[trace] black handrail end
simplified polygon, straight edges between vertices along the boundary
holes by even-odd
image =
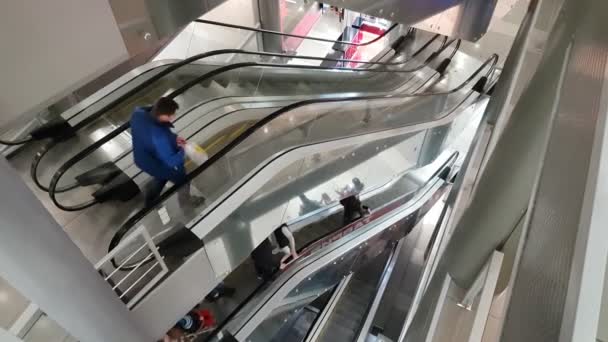
[[[70,137],[74,136],[75,132],[73,127],[66,121],[62,119],[56,119],[58,120],[53,120],[37,128],[30,132],[30,136],[35,140],[40,140],[48,138],[52,138],[60,140],[66,139]]]
[[[486,82],[487,84],[488,78],[487,76],[484,76],[480,78],[472,88],[472,90],[481,94],[484,93]]]
[[[443,75],[447,69],[450,64],[452,60],[451,58],[445,58],[439,65],[436,69],[437,72],[441,75]]]

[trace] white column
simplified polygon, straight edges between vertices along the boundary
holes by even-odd
[[[282,32],[281,2],[286,0],[258,0],[259,8],[258,6],[261,28],[264,29]],[[265,51],[282,53],[283,51],[282,37],[277,35],[267,34],[262,34],[264,47]]]
[[[86,342],[126,341],[133,342],[149,342],[156,339],[147,335],[142,327],[138,327],[131,318],[127,309],[63,230],[32,193],[4,158],[0,159],[0,276],[36,304],[55,321],[78,340]]]

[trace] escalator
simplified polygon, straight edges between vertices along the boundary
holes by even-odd
[[[328,250],[327,246],[358,235],[362,252],[374,254],[386,250],[387,241],[380,239],[378,249],[367,250],[367,242],[379,236],[374,234],[362,236],[361,229],[384,219],[403,206],[397,222],[404,223],[396,236],[404,236],[428,206],[417,206],[422,201],[433,202],[445,190],[445,181],[437,177],[422,189],[408,177],[398,178],[399,190],[375,202],[355,187],[339,184],[337,177],[365,164],[374,164],[382,153],[398,153],[398,166],[386,172],[368,173],[367,189],[384,184],[387,177],[411,174],[439,157],[436,151],[422,157],[428,139],[437,129],[448,127],[482,97],[499,57],[494,55],[473,68],[445,74],[459,46],[459,41],[442,41],[433,35],[418,43],[414,58],[401,54],[395,45],[382,59],[389,62],[371,62],[368,69],[326,68],[306,66],[280,66],[263,62],[247,62],[214,68],[201,74],[191,62],[212,53],[165,67],[156,74],[102,98],[84,111],[91,114],[78,117],[75,126],[59,123],[45,134],[55,135],[38,153],[32,165],[32,176],[40,189],[48,189],[55,204],[64,210],[79,210],[109,199],[129,200],[140,190],[148,179],[132,166],[127,117],[135,103],[141,104],[142,95],[151,94],[152,99],[164,94],[176,99],[185,110],[175,123],[184,134],[210,151],[210,160],[188,172],[189,185],[207,197],[206,204],[179,203],[179,186],[173,186],[158,198],[155,206],[135,212],[114,234],[108,250],[125,249],[111,258],[112,269],[99,269],[103,275],[125,274],[138,280],[152,278],[148,270],[137,270],[151,261],[147,251],[140,253],[141,248],[121,242],[135,230],[144,227],[162,253],[177,249],[166,241],[184,231],[191,244],[188,248],[179,248],[180,260],[171,265],[169,274],[162,277],[162,286],[139,286],[126,282],[113,286],[123,300],[137,298],[133,311],[136,316],[158,306],[157,298],[175,298],[171,308],[160,314],[161,325],[175,319],[175,312],[184,312],[247,259],[251,251],[277,227],[287,220],[295,232],[303,252],[284,275],[319,253],[349,253],[357,258],[365,256],[344,245]],[[337,203],[342,197],[360,195],[372,208],[372,214],[354,224],[342,227]],[[341,190],[330,200],[334,215],[298,208],[302,203],[297,197],[319,186]],[[173,286],[193,265],[206,263],[198,276],[206,282],[199,284],[198,293],[175,294]],[[56,195],[70,196],[70,189],[94,197],[65,204]],[[163,77],[179,75],[165,71],[189,71],[172,84],[163,83]],[[277,55],[230,50],[217,53],[240,54],[268,57]],[[43,165],[44,157],[61,167],[57,169]],[[136,296],[124,294],[133,289],[147,292]],[[148,93],[153,85],[159,87],[158,93]],[[357,288],[369,290],[354,278]],[[39,177],[37,169],[45,170],[46,177]],[[299,318],[292,326],[301,326]],[[325,289],[335,286],[334,280]]]
[[[256,203],[256,197],[263,197],[258,202],[273,203],[268,211],[275,211],[283,205],[285,199],[272,200],[261,193],[277,193],[280,188],[293,195],[295,189],[288,189],[291,184],[298,184],[296,180],[337,160],[335,156],[328,155],[331,150],[352,151],[364,142],[368,145],[375,143],[387,148],[389,144],[396,144],[428,129],[448,124],[464,110],[477,101],[479,94],[477,90],[483,87],[497,59],[494,55],[455,88],[431,95],[365,97],[346,100],[340,99],[323,99],[316,101],[305,101],[285,107],[262,118],[210,157],[209,161],[187,175],[193,186],[203,190],[209,204],[191,209],[179,204],[176,186],[161,196],[155,209],[151,208],[145,209],[134,215],[118,232],[112,242],[110,250],[132,229],[143,224],[153,234],[166,234],[181,224],[203,239],[211,239],[230,231],[229,224],[222,225],[230,215],[252,217],[248,212],[261,213],[260,207],[244,203],[249,199]],[[293,165],[306,158],[323,152],[328,156],[323,160],[316,160],[313,167],[303,170]],[[160,208],[167,211],[172,220],[163,223],[155,213]],[[314,182],[328,180],[334,177],[334,173],[328,173],[323,177],[316,176]],[[263,228],[250,229],[265,231],[281,223],[276,221]],[[271,123],[283,126],[270,133]],[[296,174],[285,176],[291,167]],[[298,120],[289,120],[290,115],[297,116]]]
[[[232,202],[218,203],[224,206],[229,205],[233,205],[232,213],[226,220],[216,219],[221,222],[217,226],[217,230],[213,230],[213,221],[204,221],[202,215],[193,215],[194,220],[190,223],[188,228],[194,231],[198,227],[202,227],[211,228],[211,232],[206,234],[203,238],[204,247],[201,252],[208,256],[211,262],[216,262],[220,260],[228,260],[236,266],[242,263],[242,256],[247,257],[252,247],[249,247],[248,242],[252,236],[268,236],[274,227],[278,226],[279,222],[272,223],[268,221],[269,217],[278,212],[282,212],[285,208],[293,205],[291,198],[285,201],[285,192],[293,194],[294,188],[289,189],[290,186],[298,186],[293,183],[293,179],[302,178],[310,176],[317,181],[321,178],[309,169],[303,174],[295,174],[293,178],[289,176],[274,174],[287,181],[284,185],[273,180],[272,176],[260,174],[257,171],[252,174],[259,177],[263,180],[254,180],[250,178],[243,180],[243,184],[253,185],[259,188],[248,189],[253,195],[244,195],[238,191],[243,189],[241,185],[236,188],[238,192],[226,193]],[[439,120],[429,127],[426,123],[430,109],[428,108],[429,103],[437,105],[433,100],[428,103],[423,101],[420,108],[420,112],[412,111],[413,106],[406,106],[408,116],[406,122],[413,124],[404,130],[396,128],[389,129],[387,134],[382,134],[382,130],[379,131],[373,130],[374,134],[362,134],[366,138],[362,141],[369,141],[361,146],[359,142],[350,142],[346,144],[340,144],[331,148],[335,150],[341,149],[341,153],[348,155],[355,154],[351,151],[362,152],[356,148],[363,149],[368,147],[377,154],[379,148],[387,148],[388,140],[395,139],[394,144],[405,141],[406,145],[414,143],[414,146],[407,147],[414,151],[418,151],[409,159],[416,160],[416,156],[422,149],[421,143],[425,139],[420,139],[421,135],[414,132],[423,132],[427,129],[444,124],[449,124],[454,118],[454,112],[460,113],[461,107],[467,107],[471,104],[476,102],[477,94],[472,88],[458,95],[457,99],[448,100],[451,95],[445,95],[447,98],[440,98],[441,107],[434,106],[430,108],[439,111],[430,117]],[[129,227],[123,234],[131,227],[139,226],[143,223],[151,234],[155,234],[167,228],[173,229],[175,223],[183,222],[187,222],[188,217],[179,217],[182,213],[171,210],[176,209],[180,210],[162,197],[163,205],[157,208],[168,211],[171,218],[167,225],[154,225],[158,217],[155,210],[150,211],[151,215],[147,217],[143,221],[136,224],[126,225],[122,227]],[[329,233],[331,239],[336,238],[334,225],[326,223],[331,222],[337,223],[339,220],[334,217],[329,219],[315,228],[312,225],[310,231],[317,230],[316,233],[321,235]],[[223,241],[223,251],[232,253],[229,255],[223,255],[213,254],[219,250],[212,250],[212,246],[217,245],[216,241]],[[486,73],[478,73],[468,76],[468,82],[463,82],[465,85],[484,78]],[[477,69],[482,70],[491,70],[492,61],[496,58],[493,57]],[[270,216],[253,218],[249,216],[251,212],[259,213],[265,214],[269,212]],[[261,206],[268,208],[268,203],[275,202],[275,210],[270,210],[266,209],[260,210]],[[222,209],[216,212],[217,209],[210,211],[203,211],[203,214],[226,212],[226,209]],[[336,140],[325,143],[319,143],[326,147],[336,145]],[[257,221],[262,221],[265,223],[261,226],[253,224],[248,226],[244,225],[246,222],[257,223]],[[344,160],[339,153],[332,156],[333,159]],[[175,279],[179,278],[180,269],[178,265],[175,272]],[[138,265],[142,261],[136,258],[136,261],[131,259],[131,264]],[[297,148],[290,150],[298,156],[302,157]],[[160,293],[156,292],[148,298],[158,297],[157,296],[163,297]],[[369,139],[380,132],[381,136],[376,139]],[[372,208],[377,208],[381,206],[374,203],[370,203]],[[335,171],[328,176],[324,176],[332,179],[335,175]],[[403,99],[399,98],[396,104],[402,104]],[[392,193],[387,198],[395,198],[396,194]],[[358,115],[365,113],[353,112],[351,109],[350,113]],[[412,166],[403,165],[405,171]],[[240,208],[235,200],[241,200],[241,204]],[[121,267],[125,266],[122,261],[118,261]],[[217,271],[218,265],[214,264],[213,269]],[[258,145],[264,145],[263,141],[258,141]],[[283,220],[286,216],[279,216],[278,219]],[[303,242],[312,238],[303,238]],[[385,98],[381,105],[386,105]],[[196,171],[189,176],[196,176]],[[259,187],[265,183],[269,184],[260,188]],[[170,191],[163,196],[171,195]],[[422,126],[415,124],[420,121]],[[355,150],[349,145],[355,145]],[[300,167],[297,167],[298,171],[302,171]],[[240,219],[235,220],[235,217],[240,217]],[[130,266],[125,268],[130,271]],[[184,300],[189,301],[191,306],[192,300]],[[327,127],[325,124],[319,127]],[[244,203],[248,198],[252,199]],[[215,275],[209,275],[212,279]],[[237,245],[230,245],[233,243],[237,243]],[[307,230],[300,230],[304,233]],[[337,136],[332,133],[332,137]],[[239,155],[249,155],[249,153]],[[256,193],[258,189],[262,191]],[[314,247],[319,248],[319,244]],[[233,267],[228,264],[228,268]],[[425,98],[434,98],[430,96]],[[162,238],[157,241],[161,242]],[[299,193],[297,189],[295,193]],[[245,242],[244,246],[241,242]],[[141,307],[146,307],[147,304]],[[289,169],[289,162],[287,165]],[[278,198],[278,205],[276,198]]]
[[[338,222],[343,213],[334,206],[324,207],[314,213],[317,221],[311,221],[296,230],[296,239],[300,256],[273,280],[264,283],[236,305],[221,302],[221,307],[232,306],[232,313],[226,317],[214,313],[222,323],[213,335],[203,334],[195,341],[209,341],[221,331],[225,337],[233,332],[240,319],[249,317],[251,308],[266,296],[275,292],[278,285],[291,280],[293,270],[298,270],[297,276],[306,282],[288,290],[291,296],[283,301],[280,306],[272,311],[246,340],[257,341],[302,341],[327,340],[338,337],[340,342],[350,340],[353,336],[362,334],[363,328],[369,330],[373,314],[378,308],[378,303],[393,269],[398,251],[403,243],[398,244],[398,240],[408,235],[429,209],[436,204],[450,186],[446,179],[457,159],[457,154],[444,153],[433,163],[405,173],[386,183],[362,192],[360,196],[363,202],[373,208],[370,215],[345,226]],[[372,238],[359,244],[360,248],[349,248],[350,252],[335,254],[335,260],[323,261],[333,267],[343,267],[345,272],[319,270],[312,261],[343,243],[347,244],[356,236],[377,223],[385,227],[372,234],[380,239],[376,245]],[[237,293],[247,292],[252,280],[244,282],[242,276],[232,274],[226,281],[228,285],[237,287]],[[384,220],[398,216],[401,223],[392,222],[388,226]],[[348,278],[349,282],[340,290],[334,287]],[[313,241],[298,241],[305,236],[316,235]],[[203,303],[202,307],[208,307],[214,304]],[[242,269],[234,272],[248,273]],[[320,230],[319,226],[325,226],[325,231]]]
[[[106,153],[88,154],[92,165],[80,163],[81,168],[72,168],[69,182],[58,185],[55,191],[60,192],[80,186],[72,181],[76,176],[92,167],[122,156],[130,147],[128,136],[124,133],[128,128],[128,118],[136,105],[146,105],[163,95],[174,98],[185,109],[205,103],[216,108],[233,103],[232,97],[255,96],[315,95],[327,93],[340,93],[357,92],[369,89],[371,84],[379,85],[378,91],[389,91],[408,81],[411,71],[420,70],[439,56],[420,51],[428,61],[412,65],[413,61],[390,48],[381,54],[381,62],[368,62],[369,69],[335,68],[331,69],[311,66],[277,64],[265,62],[269,57],[295,58],[278,54],[232,50],[221,50],[195,56],[180,62],[156,68],[144,73],[108,94],[83,104],[84,110],[73,109],[64,114],[65,120],[32,133],[37,139],[48,137],[53,138],[41,148],[32,163],[31,175],[39,189],[47,191],[56,166],[64,163],[84,148],[90,152],[99,148],[89,146],[104,139]],[[222,66],[199,64],[207,58],[219,55],[231,55],[244,56],[245,62]],[[188,119],[179,124],[185,127],[189,124]],[[110,178],[116,175],[111,169]],[[304,55],[296,58],[309,58]],[[390,74],[388,78],[380,76]]]
[[[112,199],[128,200],[141,189],[148,179],[133,163],[128,141],[117,158],[112,161],[104,162],[99,156],[108,145],[114,144],[122,130],[117,129],[80,152],[62,165],[52,178],[49,192],[55,204],[65,210],[80,210],[94,204]],[[305,95],[288,96],[224,97],[214,100],[200,102],[183,113],[175,122],[177,132],[186,138],[198,142],[211,154],[220,149],[223,139],[227,141],[255,123],[264,114],[296,102],[315,99]],[[398,75],[401,83],[394,92],[416,93],[430,86],[439,80],[443,73],[424,67],[435,58],[428,58],[425,62],[413,69],[420,69],[418,73],[410,72]],[[77,204],[62,204],[56,196],[65,190],[94,184],[100,183],[103,187],[93,189],[93,199]],[[440,46],[437,56],[450,48],[453,55],[459,46],[457,41]],[[424,43],[415,55],[419,55],[436,40],[436,35]],[[352,95],[347,93],[342,94],[325,93],[321,98]],[[97,164],[82,174],[77,174],[78,170],[82,170]],[[74,182],[71,178],[77,179],[74,185],[65,185]],[[284,78],[289,75],[280,75]]]
[[[286,107],[263,118],[210,157],[208,161],[187,175],[192,185],[204,189],[209,205],[186,207],[180,204],[176,186],[172,187],[158,199],[158,206],[139,211],[118,230],[110,244],[110,250],[121,250],[112,259],[112,266],[129,275],[141,271],[139,279],[145,278],[150,269],[140,269],[150,261],[148,252],[140,253],[140,245],[118,244],[133,229],[144,226],[159,246],[161,254],[171,254],[177,250],[181,261],[173,264],[168,277],[136,305],[135,312],[149,312],[162,298],[180,296],[171,311],[183,313],[221,280],[236,269],[249,257],[249,253],[278,226],[290,218],[286,215],[296,203],[292,197],[322,183],[332,183],[337,171],[317,173],[317,169],[327,171],[326,166],[333,165],[354,167],[377,154],[380,149],[391,150],[395,147],[407,155],[399,170],[418,168],[427,164],[417,165],[415,161],[420,158],[426,132],[432,133],[434,128],[448,125],[477,102],[496,61],[493,55],[457,86],[446,91],[427,95],[366,97],[354,99],[324,99],[311,102],[305,101]],[[198,285],[199,293],[171,293],[193,267],[204,272],[196,276],[206,280]],[[291,110],[298,111],[304,120],[289,125],[290,120],[281,120],[284,130],[275,135],[264,131],[265,125]],[[175,247],[173,237],[184,234],[189,239],[182,247]],[[329,229],[328,239],[336,239],[349,231]],[[357,160],[354,156],[366,148],[375,152],[363,160]],[[377,208],[366,220],[386,213],[386,209]],[[310,251],[321,249],[328,240],[308,247]],[[370,183],[381,178],[379,174],[365,181]],[[298,183],[298,179],[312,179],[308,184]],[[176,319],[168,312],[163,321]],[[310,159],[310,167],[301,167],[308,162],[301,159]],[[134,286],[124,282],[126,289],[131,290]],[[117,270],[107,269],[107,273],[116,274]],[[364,119],[372,112],[370,120]],[[350,121],[351,125],[339,124]],[[334,184],[324,184],[331,188]]]
[[[449,188],[449,183],[441,178],[453,159],[444,160],[438,169],[436,164],[428,168],[436,168],[433,176],[418,184],[418,188],[385,204],[390,208],[383,214],[364,221],[358,228],[309,253],[302,251],[304,256],[294,262],[273,281],[261,287],[211,336],[206,336],[205,341],[218,340],[218,336],[231,336],[240,341],[351,341],[365,340],[371,328],[371,322],[395,264],[396,255],[400,248],[407,248],[398,242],[411,231],[425,214]],[[409,180],[419,178],[410,173]],[[396,181],[392,188],[400,188]]]
[[[313,293],[316,299],[302,307],[305,302],[298,302],[299,308],[292,309],[291,312],[282,312],[279,316],[288,316],[281,321],[275,316],[271,319],[272,324],[266,322],[255,331],[248,339],[255,341],[265,340],[298,342],[311,341],[355,341],[357,336],[361,333],[370,305],[377,293],[378,288],[384,278],[389,277],[387,266],[391,260],[395,260],[395,248],[389,244],[388,248],[358,270],[345,276],[333,289]]]
[[[386,283],[390,277],[398,252],[401,247],[398,243],[388,244],[386,249],[367,264],[360,269],[346,277],[347,282],[343,292],[336,299],[335,307],[324,308],[324,317],[315,322],[305,341],[355,341],[360,336],[366,336],[366,322],[372,318],[374,309],[373,304],[376,297],[382,294]]]

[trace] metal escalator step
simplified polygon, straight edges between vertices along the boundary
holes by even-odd
[[[332,329],[336,327],[344,328],[350,330],[355,330],[359,326],[360,320],[363,314],[356,314],[352,312],[338,312],[333,314],[331,319],[333,320],[331,325]]]
[[[326,329],[321,337],[318,341],[321,342],[327,342],[348,341],[352,341],[356,333],[356,329],[354,330],[350,328],[337,324],[333,324]]]
[[[347,298],[342,302],[339,308],[337,308],[336,313],[341,314],[349,314],[361,309],[365,309],[369,302],[366,297],[356,297],[352,296],[354,297]]]
[[[340,300],[331,316],[329,321],[320,340],[329,342],[340,341],[349,341],[353,339],[357,333],[366,310],[370,301],[373,296],[374,287],[369,285],[363,280],[357,279],[353,279]]]

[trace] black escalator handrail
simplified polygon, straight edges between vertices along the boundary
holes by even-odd
[[[420,70],[433,61],[450,46],[455,44],[450,56],[453,56],[459,49],[461,42],[458,38],[447,43],[444,41],[439,49],[431,54],[423,63],[414,68],[405,70],[369,69],[364,70],[348,68],[328,68],[319,66],[297,65],[278,65],[270,63],[247,62],[228,65],[213,70],[205,74],[186,83],[186,84],[170,93],[167,97],[174,98],[182,94],[192,87],[221,74],[236,69],[248,67],[260,67],[313,70],[340,70],[352,72],[360,72],[381,73],[387,72],[396,73],[410,73]],[[92,153],[104,144],[129,128],[131,123],[125,122],[101,139],[90,145],[64,163],[55,173],[48,188],[46,188],[54,204],[59,208],[65,211],[76,211],[85,209],[99,203],[94,198],[86,202],[75,205],[64,205],[59,202],[56,197],[57,193],[68,191],[78,187],[77,183],[67,185],[57,189],[58,182],[68,169]],[[41,150],[36,156],[32,165],[31,174],[37,184],[41,183],[37,178],[37,168],[42,158],[50,148]],[[439,37],[436,35],[414,53],[417,55],[429,46],[434,41]]]
[[[279,57],[294,58],[294,56],[283,54],[251,51],[236,49],[223,49],[197,55],[172,65],[119,97],[101,108],[84,120],[75,125],[71,130],[74,132],[89,124],[108,111],[111,110],[121,103],[166,75],[176,70],[185,65],[189,65],[198,60],[224,54],[234,54],[253,55],[271,57]],[[38,165],[42,159],[62,138],[53,139],[40,149],[33,160],[30,169],[30,175],[38,188],[44,191],[48,192],[49,188],[41,183],[37,176]],[[412,58],[397,62],[362,62],[351,60],[328,58],[324,58],[309,56],[297,56],[296,59],[346,62],[353,62],[371,65],[390,66],[396,66],[405,64],[411,61]],[[329,70],[356,71],[389,72],[389,70],[383,69],[374,69],[315,67],[315,69],[322,70]],[[441,36],[436,34],[416,52],[411,57],[415,57]],[[296,65],[275,64],[271,63],[269,64],[274,67],[296,67]],[[73,184],[59,190],[55,192],[63,192],[74,188]],[[442,49],[445,49],[447,37],[443,38]],[[307,69],[312,69],[313,66],[301,66],[298,68]],[[432,54],[427,60],[435,57]],[[456,45],[460,46],[460,39]],[[209,73],[198,78],[199,80]],[[73,116],[79,115],[82,111]]]
[[[32,136],[30,135],[26,136],[26,137],[11,141],[0,139],[0,145],[13,146],[17,146],[30,142],[34,140]]]
[[[492,73],[498,61],[498,55],[493,54],[476,70],[464,81],[456,87],[450,90],[439,93],[424,93],[412,96],[412,95],[395,94],[372,96],[362,96],[347,98],[331,98],[301,101],[284,107],[266,116],[247,129],[212,156],[205,162],[187,175],[185,184],[187,184],[239,145],[246,139],[261,129],[272,120],[290,111],[304,106],[327,103],[332,103],[386,99],[390,99],[442,95],[447,95],[458,92],[473,81],[485,68],[489,67],[484,79]],[[178,191],[179,185],[172,185],[169,189],[158,197],[151,206],[142,209],[127,220],[115,234],[110,243],[109,251],[116,247],[126,232],[157,207]]]
[[[208,20],[200,19],[195,19],[194,22],[212,25],[244,30],[262,33],[303,39],[310,40],[339,44],[354,46],[366,46],[372,44],[376,42],[384,37],[398,26],[400,24],[394,24],[387,29],[387,30],[377,37],[369,41],[361,43],[355,43],[347,41],[326,39],[325,38],[305,36],[264,29],[255,28],[246,26],[232,24]]]

